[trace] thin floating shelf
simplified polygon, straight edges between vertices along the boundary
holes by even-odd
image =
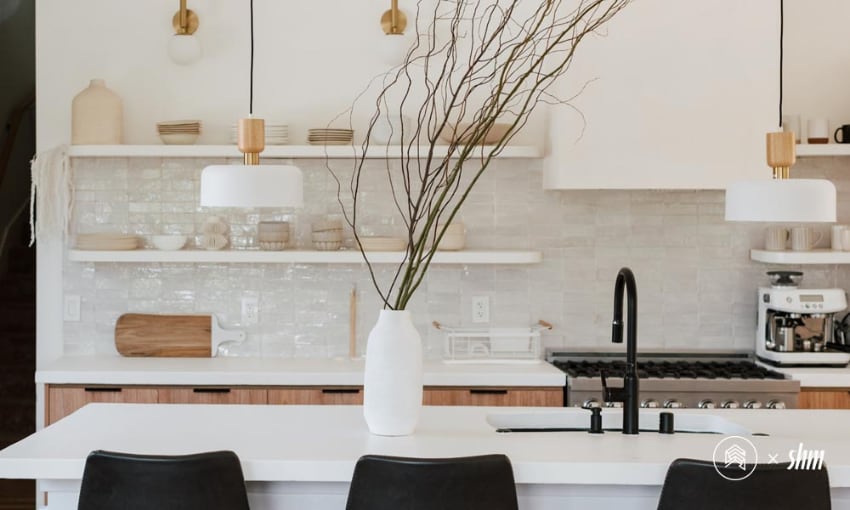
[[[99,251],[70,250],[69,260],[77,262],[146,263],[274,263],[359,264],[364,263],[361,253],[355,250],[339,251],[297,251],[293,250],[275,251],[245,250],[226,250],[216,251],[194,250],[163,251],[157,250]],[[535,264],[542,261],[542,253],[535,251],[485,251],[464,250],[448,252],[438,252],[431,263],[438,264],[462,264],[466,265],[503,264]],[[380,264],[396,264],[402,262],[404,252],[368,252],[370,262]]]
[[[817,250],[805,251],[779,251],[755,250],[751,250],[751,260],[759,262],[777,264],[792,264],[796,265],[811,264],[850,264],[850,251]]]
[[[798,144],[796,147],[796,153],[798,157],[812,157],[835,156],[850,156],[850,144]]]
[[[72,158],[111,158],[132,157],[179,158],[241,158],[242,154],[235,145],[71,145],[67,154]],[[362,156],[364,150],[359,146],[267,145],[261,156],[266,159],[321,159],[325,158],[338,159],[348,159]],[[542,157],[542,151],[536,146],[506,146],[496,158],[501,159],[533,159]],[[406,147],[398,146],[383,146],[371,145],[365,157],[367,159],[382,159],[397,158]],[[472,152],[474,157],[486,156],[492,147],[485,146]],[[448,146],[436,146],[434,157],[443,157],[447,154]],[[422,146],[423,157],[427,156],[427,146]]]

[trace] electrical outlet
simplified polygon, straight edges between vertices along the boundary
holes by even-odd
[[[490,321],[489,298],[488,296],[474,296],[472,299],[472,323],[487,323]]]
[[[258,298],[254,297],[243,297],[241,303],[241,321],[243,326],[250,326],[257,325],[259,321]]]
[[[79,322],[81,319],[81,297],[78,295],[67,295],[64,297],[63,314],[63,320],[70,322]]]

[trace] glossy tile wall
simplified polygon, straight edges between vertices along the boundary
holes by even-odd
[[[631,266],[638,280],[641,349],[752,349],[755,324],[755,290],[769,266],[749,261],[748,249],[762,246],[764,225],[724,223],[722,191],[542,191],[540,160],[498,160],[479,183],[460,214],[468,229],[468,247],[486,249],[533,249],[543,251],[544,263],[527,266],[434,266],[410,308],[425,341],[427,357],[440,357],[442,335],[429,325],[435,320],[448,325],[471,325],[471,297],[489,296],[492,326],[524,326],[544,318],[556,326],[544,341],[548,347],[609,347],[613,280],[620,266]],[[349,291],[356,285],[359,301],[357,338],[361,351],[380,304],[363,265],[241,264],[147,264],[83,263],[65,261],[64,293],[82,296],[81,321],[64,323],[66,355],[114,354],[113,329],[116,318],[126,311],[157,313],[216,313],[224,327],[246,329],[249,338],[238,354],[254,356],[331,357],[348,355]],[[297,246],[308,250],[310,221],[338,213],[337,185],[322,160],[297,160],[305,175],[305,208],[296,212],[278,211],[206,210],[198,206],[199,173],[205,165],[222,161],[148,158],[73,159],[75,202],[73,230],[78,233],[122,231],[147,236],[162,233],[184,233],[195,237],[205,219],[215,213],[231,223],[231,246],[250,250],[256,243],[256,222],[275,219],[294,221]],[[386,181],[386,162],[370,160],[363,183],[362,213],[367,230],[377,234],[401,233],[401,226],[390,219],[394,208]],[[850,158],[806,158],[795,167],[797,177],[826,176],[839,187],[839,219],[850,223]],[[850,271],[840,266],[811,266],[804,268],[807,286],[850,286]],[[241,324],[241,297],[257,297],[260,305],[259,325],[245,328]],[[331,163],[345,185],[352,163],[341,160]],[[376,265],[380,279],[391,278],[393,267]]]

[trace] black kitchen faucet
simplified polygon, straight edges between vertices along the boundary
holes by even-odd
[[[637,349],[637,293],[635,279],[631,269],[623,267],[618,273],[615,284],[614,297],[614,313],[612,325],[612,343],[623,343],[623,297],[624,291],[628,293],[627,312],[627,344],[626,365],[622,388],[608,388],[604,372],[602,373],[603,395],[605,402],[623,402],[623,434],[639,434],[639,382],[636,359]]]

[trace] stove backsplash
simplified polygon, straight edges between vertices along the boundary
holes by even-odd
[[[531,249],[543,251],[544,262],[528,266],[434,266],[410,308],[426,345],[426,357],[439,358],[443,339],[430,322],[470,326],[472,296],[489,296],[492,326],[524,326],[544,318],[556,326],[545,338],[545,347],[610,347],[613,281],[619,267],[629,265],[636,273],[639,295],[639,344],[643,349],[752,349],[756,315],[755,290],[771,267],[749,261],[748,250],[763,245],[764,225],[724,223],[722,191],[543,191],[539,160],[498,160],[479,184],[460,213],[468,230],[467,247],[482,249]],[[359,301],[357,338],[361,353],[380,304],[363,265],[245,264],[97,264],[65,261],[64,293],[82,296],[81,321],[63,325],[66,355],[114,354],[113,330],[116,317],[127,311],[154,313],[216,313],[224,327],[246,329],[249,338],[239,353],[247,356],[336,357],[348,354],[349,292],[356,285]],[[73,225],[74,232],[130,232],[148,236],[161,233],[189,233],[192,246],[205,218],[216,213],[231,222],[231,244],[238,249],[254,245],[257,221],[276,219],[295,221],[298,247],[309,248],[310,220],[339,213],[335,183],[322,160],[298,160],[305,177],[305,208],[294,214],[269,214],[240,210],[210,210],[198,207],[199,174],[204,165],[224,160],[133,158],[72,160],[76,197]],[[370,161],[362,183],[364,224],[375,234],[401,234],[398,222],[390,220],[395,207],[386,195],[385,161]],[[850,158],[811,158],[800,160],[794,170],[796,177],[828,177],[839,188],[839,220],[850,223]],[[805,285],[850,288],[850,269],[840,266],[805,266]],[[244,328],[241,324],[241,297],[257,297],[260,305],[259,325]],[[341,160],[333,163],[344,174],[351,163]],[[384,279],[391,268],[377,265]]]

